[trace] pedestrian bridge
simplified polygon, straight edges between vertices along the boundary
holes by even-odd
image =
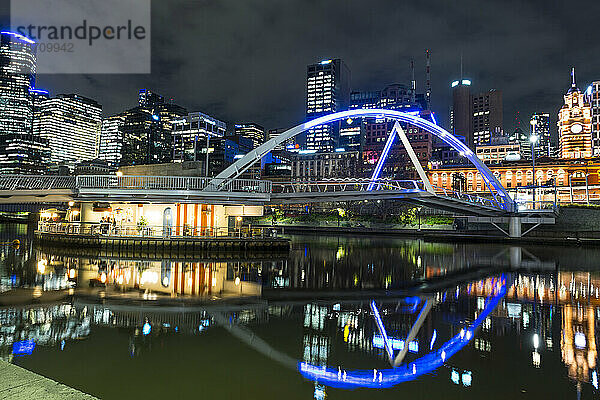
[[[0,176],[0,204],[31,203],[55,203],[75,201],[154,202],[169,203],[241,204],[254,205],[349,201],[376,199],[397,199],[467,215],[492,217],[513,215],[519,211],[510,195],[489,169],[465,144],[436,124],[434,118],[430,121],[406,112],[384,109],[357,109],[329,114],[298,125],[273,138],[246,154],[213,178],[200,177],[138,176],[77,176],[73,177],[49,176]],[[395,121],[373,173],[369,179],[350,178],[321,181],[276,183],[265,181],[239,178],[245,171],[271,151],[286,141],[319,126],[351,118],[375,118]],[[481,197],[434,187],[429,181],[400,123],[408,124],[425,130],[455,149],[477,168],[484,181],[487,197]],[[396,138],[400,140],[419,176],[419,180],[390,180],[379,177]]]
[[[436,193],[429,192],[422,182],[414,180],[360,179],[346,179],[303,182],[289,182],[275,183],[263,180],[241,179],[228,180],[222,184],[215,184],[214,178],[194,177],[88,175],[84,176],[0,176],[0,202],[5,204],[86,202],[114,202],[167,203],[171,202],[188,203],[196,202],[220,204],[241,204],[254,205],[297,204],[327,202],[395,199],[469,215],[479,215],[492,216],[505,214],[506,206],[496,200],[438,188]]]

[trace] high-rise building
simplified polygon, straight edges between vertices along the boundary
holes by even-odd
[[[77,163],[86,160],[94,160],[98,155],[98,151],[102,120],[102,106],[93,100],[76,94],[61,94],[55,97],[45,100],[39,104],[39,112],[35,116],[35,124],[39,129],[41,137],[47,140],[50,148],[50,163],[64,164],[73,169]]]
[[[220,138],[225,136],[226,132],[226,123],[201,112],[195,112],[173,122],[173,130],[174,150],[173,159],[175,162],[192,161],[206,161],[207,147],[210,148],[209,143],[212,138]],[[209,163],[211,156],[209,153]]]
[[[329,113],[345,110],[349,105],[350,89],[350,71],[344,62],[340,59],[326,60],[307,66],[307,74],[306,119],[310,120]],[[329,124],[311,128],[305,135],[302,148],[319,151],[332,151],[336,148],[339,137],[339,124]]]
[[[564,104],[561,108],[558,114],[558,128],[560,147],[560,158],[588,158],[592,156],[592,112],[590,103],[586,101],[586,96],[577,88],[575,78],[575,72],[573,67],[571,74],[571,87],[564,97]]]
[[[472,127],[471,125],[474,146],[489,144],[492,134],[496,131],[501,131],[503,126],[503,117],[502,92],[494,89],[489,91],[480,93],[472,96]]]
[[[453,104],[450,113],[450,122],[451,130],[453,134],[465,137],[466,144],[475,151],[476,146],[488,144],[494,132],[502,131],[503,112],[502,99],[502,92],[498,90],[492,90],[475,94],[471,94],[471,81],[467,79],[463,79],[452,82],[452,90]]]
[[[588,90],[588,94],[589,100],[592,110],[592,155],[596,157],[600,156],[600,81],[593,81]]]
[[[538,141],[536,144],[536,156],[543,156],[552,157],[554,153],[550,133],[550,115],[547,113],[534,113],[531,117],[530,122],[531,130],[531,134],[538,136]]]
[[[255,148],[259,146],[265,142],[265,129],[261,126],[255,123],[242,123],[238,124],[235,124],[234,129],[235,135],[239,135],[248,138],[252,140],[253,148]]]
[[[451,133],[465,137],[466,144],[473,149],[474,143],[472,132],[472,111],[471,88],[471,81],[467,79],[462,79],[452,82],[452,97],[453,99],[451,113],[450,111],[451,119],[450,123],[451,129]]]
[[[118,168],[121,164],[124,136],[124,128],[126,113],[121,113],[103,119],[102,123],[99,147],[99,152],[98,159],[106,162],[109,168],[114,169]]]
[[[0,37],[0,173],[17,174],[23,173],[34,174],[44,172],[45,168],[43,161],[47,147],[43,139],[33,133],[33,96],[31,92],[34,88],[35,84],[36,60],[34,46],[34,42],[27,38],[18,34],[10,32],[1,32]]]
[[[173,161],[174,143],[172,130],[174,121],[179,120],[187,115],[187,109],[172,103],[164,103],[164,97],[147,89],[141,89],[139,93],[139,105],[124,112],[125,118],[123,126],[123,140],[121,165],[135,165],[167,163]]]

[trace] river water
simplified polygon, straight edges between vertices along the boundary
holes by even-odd
[[[342,236],[293,236],[290,254],[213,254],[160,256],[149,254],[105,254],[84,249],[51,249],[33,242],[26,225],[2,226],[0,274],[0,358],[96,396],[107,399],[130,398],[358,399],[362,398],[461,399],[490,398],[559,399],[598,398],[598,363],[596,331],[600,317],[600,249],[565,247],[511,247],[502,245],[434,243],[390,237]],[[15,239],[21,240],[18,247],[10,243]]]

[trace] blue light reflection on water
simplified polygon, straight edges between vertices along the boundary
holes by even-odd
[[[368,388],[388,388],[407,381],[412,381],[424,374],[432,372],[443,365],[445,361],[461,350],[473,337],[474,332],[495,308],[506,293],[506,278],[503,274],[499,281],[501,285],[495,294],[489,297],[484,308],[475,321],[445,343],[437,350],[407,364],[394,368],[375,370],[346,370],[325,366],[318,366],[303,362],[299,362],[297,366],[300,373],[306,378],[333,387],[347,389],[352,389],[361,387]]]

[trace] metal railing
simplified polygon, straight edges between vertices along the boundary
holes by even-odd
[[[300,181],[273,183],[273,193],[283,194],[284,193],[332,193],[358,191],[370,192],[385,191],[390,191],[423,190],[421,182],[412,180],[383,180],[357,179],[347,179],[345,180]],[[370,191],[369,186],[372,186]]]
[[[215,178],[201,177],[156,176],[90,176],[77,176],[77,188],[84,189],[124,189],[129,190],[133,189],[148,190],[167,190],[174,191],[181,190],[246,192],[251,193],[271,193],[272,182],[268,181],[248,179],[242,179],[228,180],[222,185],[214,185]]]
[[[171,191],[183,190],[204,191],[222,191],[256,193],[271,193],[272,185],[271,181],[247,179],[223,180],[223,184],[215,185],[215,178],[199,177],[157,176],[127,176],[105,175],[59,176],[13,175],[0,176],[0,190],[12,191],[17,190],[38,190],[67,189],[71,190],[90,189],[158,190]]]
[[[160,238],[269,238],[277,237],[277,233],[275,229],[268,227],[259,227],[245,226],[238,228],[211,228],[207,227],[183,225],[184,226],[157,226],[145,225],[141,226],[131,225],[113,225],[109,223],[69,222],[47,222],[39,221],[37,229],[39,232],[72,235],[86,235],[111,237]]]
[[[496,201],[495,199],[491,199],[463,192],[456,191],[454,190],[436,186],[433,186],[437,193],[442,194],[446,197],[453,198],[475,204],[478,204],[484,206],[503,209],[507,208],[503,202]]]
[[[283,194],[288,193],[334,193],[354,191],[376,193],[382,191],[420,191],[425,192],[426,188],[422,181],[412,180],[390,180],[382,179],[378,180],[364,179],[348,179],[346,180],[337,180],[305,181],[274,183],[273,188],[273,193]],[[492,199],[439,187],[433,186],[438,195],[484,206],[502,209],[507,209],[502,203]]]
[[[42,190],[65,189],[76,189],[76,177],[72,176],[49,176],[27,175],[4,175],[0,177],[0,190],[5,190],[9,191],[18,190]]]

